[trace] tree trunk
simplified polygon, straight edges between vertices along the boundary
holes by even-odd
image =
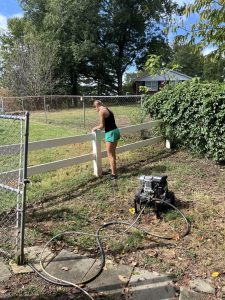
[[[72,95],[78,95],[78,76],[76,71],[74,70],[72,70],[71,75],[71,91]]]
[[[117,74],[117,85],[118,83],[117,89],[118,95],[122,95],[123,93],[122,78],[123,75],[121,71],[118,71]]]

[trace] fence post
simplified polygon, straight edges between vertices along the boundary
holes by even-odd
[[[1,100],[1,104],[0,113],[3,114],[4,114],[4,104],[3,97],[0,98]]]
[[[80,100],[83,104],[83,121],[84,129],[86,129],[86,117],[85,104],[85,100],[83,96],[82,97],[81,95]]]
[[[23,113],[25,111],[24,106],[24,100],[25,99],[21,98],[22,109]]]
[[[142,109],[143,106],[143,95],[141,95],[140,105]]]
[[[44,107],[45,117],[46,123],[48,123],[47,114],[47,109],[46,102],[46,98],[44,95]]]
[[[93,163],[94,175],[98,177],[102,175],[102,162],[101,145],[101,130],[97,130],[93,132],[94,139],[93,139],[92,143],[94,158]]]
[[[28,179],[27,178],[28,155],[28,149],[29,129],[29,112],[26,112],[25,121],[25,128],[24,147],[24,152],[23,171],[23,190],[22,199],[21,216],[21,220],[20,239],[20,256],[19,265],[24,265],[25,263],[24,248],[25,228],[25,224],[26,204],[26,195]]]
[[[171,149],[171,144],[170,140],[166,139],[166,147],[167,149]]]

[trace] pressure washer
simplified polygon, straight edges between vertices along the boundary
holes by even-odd
[[[134,207],[137,214],[141,211],[143,207],[152,207],[158,218],[164,210],[168,210],[172,206],[174,206],[175,202],[175,197],[173,192],[168,190],[167,176],[147,176],[143,175],[139,177],[140,185],[136,192],[134,200]]]

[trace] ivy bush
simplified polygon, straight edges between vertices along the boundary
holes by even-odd
[[[185,147],[198,154],[219,162],[225,162],[225,84],[216,82],[210,83],[201,83],[194,79],[193,80],[184,82],[174,85],[167,85],[159,92],[151,96],[146,96],[144,103],[144,111],[152,116],[151,117],[164,120],[163,130],[165,137],[178,147]]]

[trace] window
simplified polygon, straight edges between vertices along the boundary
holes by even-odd
[[[156,81],[151,81],[147,82],[146,80],[145,85],[145,86],[149,88],[150,91],[158,91],[158,82]]]

